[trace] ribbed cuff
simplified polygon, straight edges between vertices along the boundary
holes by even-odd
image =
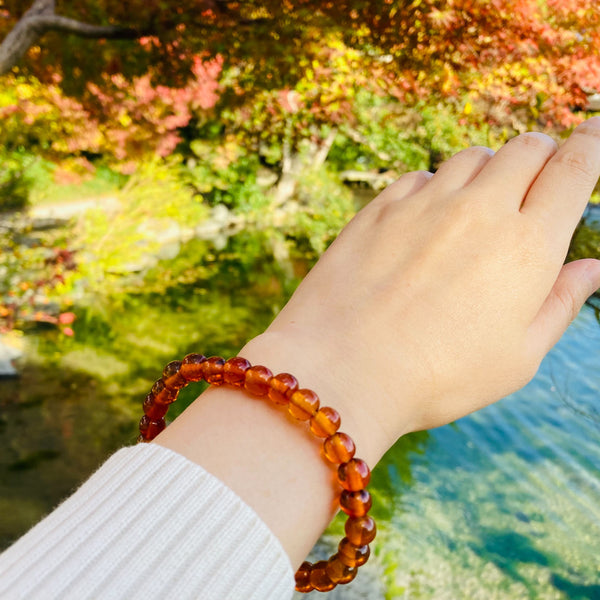
[[[9,599],[46,600],[123,599],[166,600],[205,599],[284,600],[292,597],[294,582],[290,562],[280,543],[254,511],[219,480],[182,456],[155,444],[144,444],[119,450],[74,494],[0,556],[0,597]]]

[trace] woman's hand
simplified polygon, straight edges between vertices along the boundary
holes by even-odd
[[[358,455],[373,466],[397,438],[408,431],[438,426],[475,410],[521,387],[534,375],[543,356],[558,339],[588,297],[600,284],[600,260],[584,260],[562,266],[570,239],[600,172],[600,117],[582,124],[559,151],[548,136],[527,133],[514,139],[495,154],[484,148],[467,149],[446,162],[435,175],[411,172],[392,185],[354,218],[315,266],[268,330],[247,344],[239,354],[276,372],[292,372],[303,386],[317,391],[323,405],[334,406],[342,415],[342,429],[356,441]],[[336,503],[330,471],[315,451],[314,440],[267,402],[255,402],[242,392],[224,387],[211,388],[156,438],[156,442],[187,456],[226,483],[257,512],[280,540],[295,566],[304,558],[329,521]]]
[[[404,432],[442,425],[490,403],[523,386],[534,376],[541,360],[576,315],[587,297],[600,286],[600,260],[582,260],[563,266],[570,238],[600,174],[600,117],[581,124],[559,151],[552,139],[538,132],[517,136],[496,153],[482,147],[465,150],[444,163],[434,175],[424,172],[408,173],[385,190],[353,219],[316,265],[265,334],[252,342],[241,352],[268,364],[265,352],[293,372],[301,362],[306,386],[327,392],[327,401],[337,407],[342,397],[344,410],[369,429],[378,428],[388,447]]]

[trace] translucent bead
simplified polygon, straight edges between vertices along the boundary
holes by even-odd
[[[346,536],[354,546],[362,546],[370,543],[376,537],[376,525],[374,519],[366,514],[364,517],[348,518],[345,524],[345,528]]]
[[[263,366],[258,365],[252,367],[246,371],[245,384],[245,389],[250,393],[257,396],[267,396],[269,389],[269,383],[273,375],[269,369]]]
[[[207,359],[203,364],[203,371],[205,380],[212,385],[222,385],[224,378],[224,367],[225,361],[222,357],[214,356]]]
[[[326,569],[327,574],[334,584],[346,584],[352,581],[356,577],[358,570],[356,567],[350,567],[345,564],[339,559],[339,555],[335,553],[328,561]]]
[[[143,415],[139,422],[139,430],[142,435],[145,435],[148,429],[151,420],[147,415]]]
[[[299,385],[297,379],[292,375],[288,373],[280,373],[272,378],[270,381],[270,388],[268,394],[270,400],[276,404],[281,405],[287,405],[289,401],[290,396],[298,389]]]
[[[165,369],[164,369],[162,378],[166,387],[175,390],[179,390],[187,384],[186,379],[181,375],[180,370],[182,365],[182,361],[172,361],[166,365]]]
[[[338,412],[333,408],[325,406],[320,408],[314,416],[310,420],[310,429],[313,434],[318,437],[327,437],[333,435],[339,429],[341,422],[341,418]]]
[[[310,562],[304,561],[295,574],[295,587],[296,591],[304,593],[308,593],[314,589],[310,582],[310,576],[312,565]]]
[[[346,462],[353,458],[355,451],[355,446],[353,440],[346,434],[342,432],[338,432],[326,439],[323,445],[323,451],[326,458],[333,464],[338,464]]]
[[[338,556],[340,561],[344,564],[350,567],[357,567],[366,563],[370,555],[370,549],[368,545],[360,546],[358,547],[353,545],[347,538],[343,538],[339,544],[338,549]]]
[[[178,392],[175,390],[166,387],[163,379],[159,379],[154,383],[150,393],[154,396],[154,402],[161,404],[170,404],[174,402],[177,398]]]
[[[307,420],[314,416],[318,410],[320,402],[318,396],[314,391],[307,389],[301,389],[294,392],[290,397],[288,408],[290,414],[295,418],[299,420]]]
[[[249,361],[241,357],[234,357],[227,360],[225,363],[223,371],[224,383],[238,387],[243,387],[244,385],[246,372],[251,366]]]
[[[161,432],[166,428],[166,423],[164,418],[160,418],[162,419],[152,420],[150,423],[146,435],[149,439],[153,439]]]
[[[151,420],[155,420],[164,417],[168,410],[169,406],[168,404],[161,404],[156,402],[154,395],[151,393],[145,397],[143,404],[143,408],[144,414],[150,418]]]
[[[335,588],[336,584],[332,582],[328,575],[326,570],[327,566],[327,561],[319,561],[312,566],[310,576],[310,583],[315,590],[323,592],[329,591]]]
[[[341,464],[338,468],[338,481],[343,488],[350,491],[358,491],[364,489],[369,483],[371,475],[368,465],[361,459],[354,458],[349,461]]]
[[[366,515],[370,509],[372,504],[372,500],[368,491],[363,489],[364,490],[354,491],[343,490],[340,497],[339,503],[342,510],[351,517],[360,517]]]
[[[195,382],[200,381],[204,378],[203,363],[206,361],[206,357],[200,354],[188,354],[183,360],[179,372],[184,377],[187,382]]]
[[[146,443],[149,441],[145,439],[143,435],[140,434],[137,438],[137,443]]]

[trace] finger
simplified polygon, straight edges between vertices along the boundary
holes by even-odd
[[[432,177],[432,173],[425,171],[413,171],[402,176],[397,180],[391,184],[374,199],[370,204],[385,204],[390,201],[397,201],[417,192],[425,186]]]
[[[574,229],[581,216],[600,175],[600,117],[594,117],[577,127],[568,140],[548,162],[531,188],[521,209],[523,214],[542,219],[548,224],[553,235],[559,235],[563,244],[568,243]]]
[[[586,300],[593,293],[600,288],[600,261],[595,259],[582,259],[567,264],[563,266],[552,289],[530,327],[528,333],[528,341],[530,349],[540,360],[554,345],[560,338],[569,325],[575,318]]]
[[[481,189],[482,194],[489,196],[491,191],[502,190],[502,201],[515,210],[519,209],[533,182],[549,160],[557,151],[556,142],[548,136],[537,132],[529,132],[518,136],[512,139],[501,148],[474,179],[471,185],[471,189]]]
[[[488,163],[495,152],[489,148],[481,146],[474,146],[461,151],[443,163],[436,172],[432,179],[432,184],[444,191],[452,191],[460,189],[470,183]]]

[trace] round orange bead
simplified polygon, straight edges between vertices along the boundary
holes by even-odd
[[[339,429],[341,422],[341,418],[338,412],[333,408],[325,406],[320,408],[314,416],[310,420],[310,429],[313,434],[318,437],[327,437],[333,435]]]
[[[252,394],[259,396],[264,396],[268,394],[270,381],[273,376],[272,372],[268,368],[258,365],[250,368],[246,371],[245,382],[245,389]]]
[[[350,567],[346,565],[339,559],[339,555],[335,553],[328,561],[326,571],[331,581],[337,584],[346,584],[352,581],[356,577],[358,570],[356,567]]]
[[[376,525],[374,519],[368,515],[362,517],[348,518],[345,524],[345,528],[346,536],[351,543],[355,546],[362,546],[370,543],[376,537]]]
[[[205,380],[212,385],[221,385],[223,382],[225,361],[222,357],[214,356],[207,359],[203,364],[203,372]]]
[[[314,416],[318,411],[320,402],[318,396],[314,391],[307,389],[301,389],[294,392],[290,397],[288,408],[289,413],[295,418],[299,420],[307,420]]]
[[[370,549],[368,545],[358,547],[351,544],[348,538],[343,538],[339,544],[338,549],[338,556],[340,561],[344,564],[350,567],[357,567],[366,563],[370,555]]]
[[[315,590],[323,592],[329,591],[335,588],[336,584],[332,582],[327,573],[327,561],[319,561],[312,566],[310,576],[310,583]]]
[[[182,365],[182,361],[171,361],[164,369],[162,378],[166,387],[177,391],[186,385],[186,379],[181,375],[180,370]]]
[[[338,464],[346,462],[352,459],[355,453],[355,446],[353,440],[346,434],[342,432],[337,432],[325,440],[323,447],[324,455],[331,463]]]
[[[284,405],[288,404],[290,396],[298,389],[299,385],[297,379],[292,375],[288,373],[280,373],[272,378],[270,381],[270,388],[268,394],[270,400],[276,404],[280,405]]]
[[[338,481],[343,488],[350,491],[358,491],[364,489],[369,483],[371,475],[370,470],[366,462],[360,459],[354,458],[349,461],[341,464],[338,468]]]
[[[234,357],[227,360],[225,363],[223,371],[224,383],[238,387],[243,387],[244,385],[246,372],[251,366],[249,361],[241,357]]]
[[[204,376],[202,364],[206,361],[206,357],[200,354],[194,354],[196,353],[187,355],[183,360],[179,372],[184,377],[187,382],[194,382],[201,381]]]
[[[147,415],[143,415],[145,416],[142,416],[139,422],[139,430],[141,434],[145,436],[148,430],[149,425],[151,421],[151,420]]]
[[[169,406],[168,404],[164,404],[156,403],[155,400],[154,395],[151,393],[145,397],[143,404],[143,410],[145,415],[154,420],[164,417],[168,410]]]
[[[340,497],[339,503],[342,510],[351,517],[360,517],[366,515],[372,506],[372,500],[368,491],[363,489],[364,490],[355,491],[343,490]]]
[[[153,385],[151,389],[151,393],[154,397],[155,403],[164,404],[171,404],[177,399],[178,391],[168,388],[165,385],[163,379],[158,379]]]
[[[304,561],[295,574],[295,587],[296,591],[304,593],[308,593],[314,589],[310,582],[310,577],[312,565],[310,562]]]
[[[147,430],[145,434],[145,438],[150,440],[154,439],[157,435],[165,429],[166,425],[165,418],[160,418],[162,419],[153,420],[149,422]]]

